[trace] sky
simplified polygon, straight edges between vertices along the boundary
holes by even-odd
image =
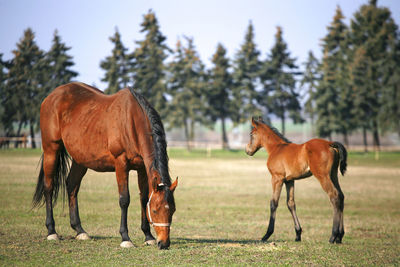
[[[189,0],[74,0],[63,1],[51,0],[0,0],[0,51],[3,55],[3,59],[12,59],[12,52],[28,27],[33,28],[38,46],[45,51],[49,50],[56,28],[64,43],[72,49],[68,51],[75,64],[72,69],[80,73],[76,80],[96,86],[104,91],[106,84],[100,81],[105,72],[99,66],[101,61],[111,54],[112,44],[109,40],[117,28],[121,35],[123,44],[132,52],[136,45],[135,41],[144,39],[144,35],[140,31],[140,25],[145,14],[151,9],[155,12],[159,22],[161,31],[167,38],[167,45],[174,49],[178,39],[187,36],[192,38],[200,57],[207,66],[211,66],[211,57],[215,53],[218,43],[223,44],[228,51],[228,56],[232,59],[243,43],[245,32],[251,20],[255,31],[255,42],[261,53],[261,59],[265,59],[273,44],[277,26],[282,27],[284,39],[292,56],[297,58],[297,64],[300,65],[305,61],[310,50],[319,58],[321,54],[321,40],[327,33],[326,28],[333,19],[337,5],[341,7],[347,24],[361,5],[367,3],[367,0],[248,0],[203,0],[199,1]],[[397,25],[400,25],[400,0],[378,0],[378,6],[384,6],[389,8]]]

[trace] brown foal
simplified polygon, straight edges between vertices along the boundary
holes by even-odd
[[[252,119],[252,124],[253,128],[250,135],[250,141],[247,145],[245,150],[248,155],[252,156],[263,146],[268,154],[267,167],[272,176],[271,180],[273,193],[270,203],[270,219],[267,231],[261,241],[267,241],[274,231],[275,217],[283,184],[285,184],[287,193],[287,206],[293,218],[296,234],[296,241],[301,241],[301,234],[302,230],[299,221],[297,217],[294,196],[294,181],[300,179],[306,178],[314,175],[320,183],[323,189],[328,195],[333,207],[333,221],[332,234],[329,241],[331,243],[341,243],[344,235],[343,217],[344,201],[344,195],[339,184],[337,175],[339,166],[343,176],[347,166],[347,152],[344,146],[338,142],[331,142],[320,139],[314,139],[302,144],[296,144],[292,143],[283,136],[274,128],[259,120]]]

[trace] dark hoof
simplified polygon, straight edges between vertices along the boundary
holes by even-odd
[[[301,237],[296,237],[295,242],[300,242],[301,241]]]

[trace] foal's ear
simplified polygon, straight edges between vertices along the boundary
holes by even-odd
[[[174,192],[174,191],[176,188],[178,184],[178,176],[175,181],[174,181],[170,187],[170,191],[173,192]]]
[[[253,127],[258,127],[259,123],[259,122],[254,119],[254,117],[252,117],[252,121],[251,122]]]

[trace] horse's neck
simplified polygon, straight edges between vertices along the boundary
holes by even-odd
[[[271,130],[269,127],[265,126],[264,131],[262,143],[262,147],[263,146],[269,155],[271,151],[272,151],[279,145],[283,143],[285,143],[284,140]]]

